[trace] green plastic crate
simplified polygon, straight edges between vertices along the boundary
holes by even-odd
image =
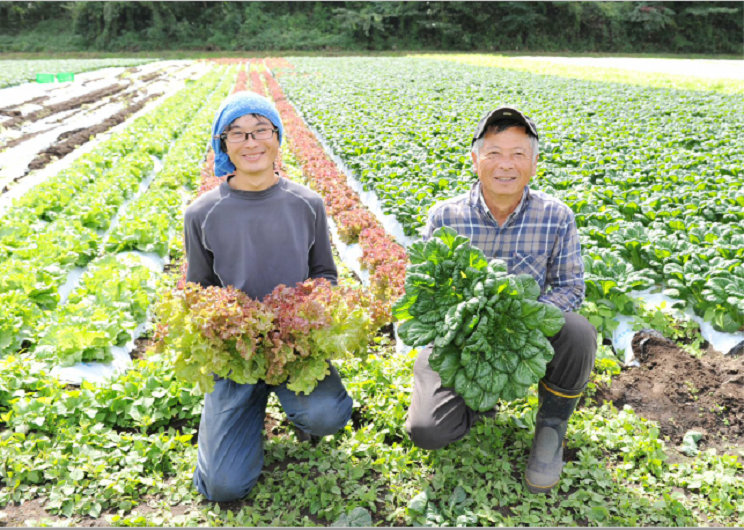
[[[50,74],[38,73],[36,75],[36,79],[37,83],[52,83],[56,80],[54,74]]]
[[[60,82],[74,81],[74,73],[58,73],[57,76],[57,80]]]

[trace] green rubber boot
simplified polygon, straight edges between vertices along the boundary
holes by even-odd
[[[563,442],[568,422],[582,393],[564,391],[552,385],[548,386],[543,379],[539,384],[538,392],[539,400],[535,432],[529,459],[525,473],[525,481],[527,489],[533,493],[547,494],[559,481],[563,466]]]

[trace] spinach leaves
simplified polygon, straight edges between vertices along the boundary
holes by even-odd
[[[413,346],[434,345],[429,361],[432,368],[440,374],[444,386],[453,387],[473,410],[484,411],[493,408],[499,399],[510,401],[524,396],[528,388],[544,376],[547,364],[555,353],[547,338],[559,332],[565,322],[562,313],[557,307],[537,301],[541,291],[537,281],[529,275],[509,275],[503,260],[488,261],[480,249],[471,246],[468,238],[457,234],[452,228],[443,227],[435,231],[430,241],[413,243],[409,249],[410,263],[406,280],[406,293],[394,307],[394,317],[405,321],[398,330],[404,343]]]

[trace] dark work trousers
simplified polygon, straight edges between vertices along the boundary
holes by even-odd
[[[444,447],[463,438],[469,431],[476,420],[478,413],[466,405],[464,399],[456,393],[454,389],[442,386],[439,374],[430,367],[429,362],[432,347],[428,346],[419,352],[414,367],[414,383],[411,406],[409,410],[406,429],[413,443],[418,447],[432,450]],[[544,380],[554,390],[572,395],[581,393],[587,384],[594,365],[597,347],[597,330],[585,317],[573,312],[564,312],[566,323],[559,333],[549,339],[555,351],[555,355],[548,365]]]

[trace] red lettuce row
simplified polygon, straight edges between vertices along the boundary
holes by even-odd
[[[328,214],[335,219],[341,237],[347,243],[359,243],[363,251],[362,265],[370,271],[370,290],[378,302],[378,309],[389,316],[391,304],[404,294],[406,255],[405,250],[386,233],[377,219],[363,207],[358,195],[348,186],[345,175],[326,154],[318,141],[289,103],[275,78],[267,72],[265,79],[271,96],[281,115],[285,130],[292,139],[291,150],[301,165],[313,188],[323,196]],[[269,67],[288,67],[289,63],[272,59],[267,61]]]

